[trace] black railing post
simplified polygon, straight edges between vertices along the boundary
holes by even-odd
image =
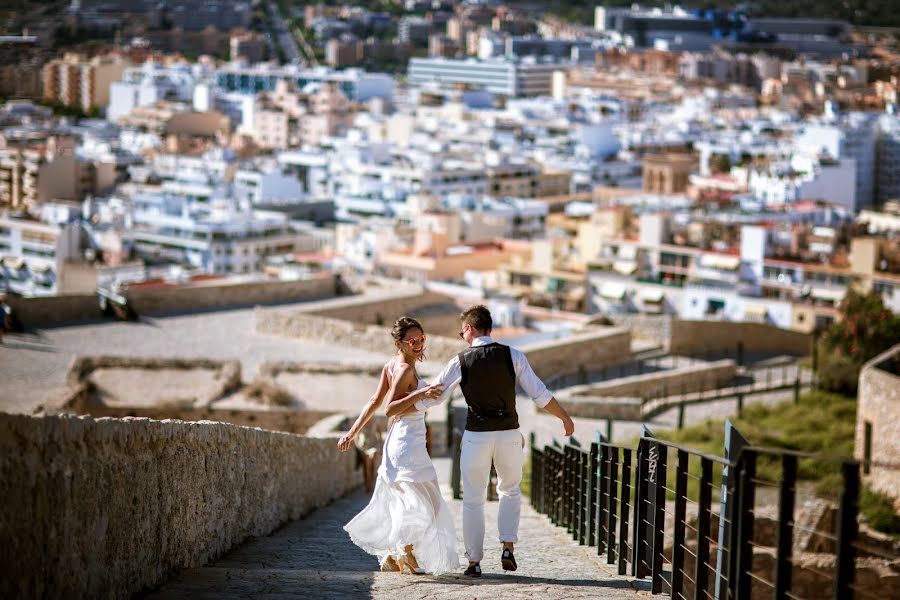
[[[743,416],[744,398],[744,393],[737,393],[737,415],[739,418]]]
[[[556,449],[549,446],[545,446],[545,454],[547,462],[547,476],[546,487],[548,496],[545,499],[546,514],[548,515],[552,524],[557,525],[556,512],[556,485],[559,473],[558,472],[556,462]]]
[[[583,543],[582,539],[583,517],[584,512],[583,508],[584,488],[584,473],[585,453],[579,450],[575,457],[576,479],[576,485],[572,488],[575,495],[573,505],[574,510],[573,521],[573,540]]]
[[[579,540],[579,545],[588,545],[590,534],[589,524],[590,518],[591,504],[590,491],[591,475],[590,471],[592,463],[591,451],[590,448],[584,452],[582,475],[583,479],[583,484],[581,490],[581,498],[582,502],[580,512],[581,525],[579,529],[580,533]]]
[[[572,455],[572,451],[568,444],[563,447],[563,470],[562,485],[560,488],[560,496],[562,499],[562,505],[560,512],[559,524],[568,531],[569,529],[569,489],[572,485],[572,474],[570,462]]]
[[[567,501],[566,524],[567,531],[571,534],[575,532],[575,515],[576,511],[575,504],[577,499],[576,495],[576,491],[578,485],[577,456],[578,450],[571,446],[567,446],[567,460],[569,476],[569,480],[567,486]]]
[[[529,448],[530,478],[530,496],[529,500],[532,507],[536,509],[536,488],[535,484],[536,476],[535,474],[537,465],[536,451],[533,444],[528,447]]]
[[[685,403],[683,397],[682,400],[679,404],[678,411],[678,416],[677,429],[682,430],[684,426],[685,416]]]
[[[587,516],[586,530],[587,532],[586,541],[587,545],[592,546],[597,543],[595,527],[596,521],[597,491],[597,478],[598,466],[599,446],[597,442],[593,442],[590,447],[588,458],[588,479],[587,484],[588,492],[588,497],[586,510]]]
[[[639,579],[645,577],[650,573],[646,560],[648,543],[647,536],[648,492],[649,458],[649,442],[642,439],[639,443],[637,454],[635,491],[635,515],[633,527],[633,542],[632,575]]]
[[[689,454],[683,450],[677,450],[677,463],[675,493],[674,520],[672,563],[671,598],[679,598],[683,595],[684,573],[684,563],[685,547],[687,483]]]
[[[655,441],[653,445],[657,452],[654,481],[654,489],[652,525],[653,530],[651,576],[651,593],[658,593],[662,591],[663,576],[664,540],[665,523],[666,481],[666,474],[667,447]]]
[[[563,454],[561,450],[553,448],[552,457],[553,455],[553,471],[552,475],[553,479],[552,495],[550,499],[552,503],[550,512],[553,516],[552,520],[554,525],[558,526],[562,524],[562,484],[565,473],[563,471]]]
[[[838,512],[835,578],[834,576],[833,596],[835,600],[854,600],[854,590],[852,585],[854,581],[856,552],[855,545],[858,533],[857,517],[858,513],[858,500],[860,481],[859,464],[855,462],[846,462],[842,464],[843,485]]]
[[[787,600],[787,593],[791,590],[792,574],[792,553],[795,499],[796,495],[797,457],[790,454],[783,454],[782,459],[782,476],[779,488],[779,519],[778,523],[774,596],[775,600]]]
[[[606,535],[606,512],[608,509],[608,492],[607,487],[609,447],[603,444],[600,448],[600,458],[599,460],[600,470],[598,478],[598,500],[596,524],[597,536],[597,552],[598,556],[604,554],[607,536]]]
[[[608,513],[607,534],[607,564],[614,564],[615,560],[616,545],[617,501],[619,447],[611,447],[609,454],[609,463],[608,467],[609,479],[608,493],[609,495],[608,503],[609,509]]]
[[[709,558],[711,523],[712,476],[712,461],[705,457],[701,457],[701,470],[698,494],[698,511],[696,561],[694,579],[695,585],[694,600],[706,600],[710,569]]]
[[[626,574],[626,565],[628,554],[628,547],[627,543],[629,527],[629,519],[631,495],[631,467],[632,453],[631,449],[623,448],[622,465],[622,489],[620,501],[620,525],[618,559],[618,572],[621,576]]]
[[[752,578],[750,574],[752,570],[753,550],[752,540],[754,529],[754,509],[756,465],[756,454],[754,450],[744,449],[739,460],[738,468],[737,523],[731,524],[737,527],[737,536],[730,538],[737,543],[732,544],[731,552],[736,552],[735,571],[729,574],[729,583],[732,584],[736,600],[750,600]]]
[[[796,378],[794,382],[793,391],[793,395],[794,405],[799,404],[800,399],[801,381],[800,373],[798,368],[798,373]]]

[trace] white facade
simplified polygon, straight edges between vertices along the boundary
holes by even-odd
[[[877,127],[873,114],[853,113],[837,124],[815,125],[807,125],[796,140],[797,149],[812,155],[825,154],[835,159],[853,159],[856,164],[854,179],[855,199],[851,209],[855,212],[872,205],[874,199],[875,181]]]
[[[165,66],[149,61],[142,65],[126,69],[121,81],[110,84],[110,102],[107,112],[107,118],[114,121],[130,113],[134,108],[148,106],[160,101],[170,101],[193,102],[194,89],[199,77],[203,76],[203,70],[186,63]]]
[[[177,264],[185,264],[205,272],[216,274],[257,272],[263,269],[266,256],[315,250],[315,241],[312,236],[293,229],[285,217],[268,213],[264,217],[248,211],[240,211],[227,204],[211,209],[202,207],[182,196],[147,194],[133,199],[132,225],[122,236],[138,255],[145,258],[170,260]]]
[[[236,171],[234,181],[235,198],[247,202],[251,205],[264,203],[269,204],[288,204],[295,203],[306,197],[303,184],[294,174],[284,173],[280,170],[276,169],[264,171],[243,169]]]
[[[842,206],[853,213],[861,208],[857,198],[856,171],[857,164],[854,160],[846,159],[835,162],[822,163],[808,157],[795,156],[791,168],[800,170],[750,171],[748,182],[749,191],[766,206],[779,206],[803,199],[822,200]]]
[[[412,58],[409,63],[408,76],[411,85],[418,86],[433,84],[442,85],[465,84],[481,87],[491,92],[507,96],[534,96],[551,94],[553,72],[561,67],[561,62],[543,62],[525,59],[519,60],[499,59],[484,60],[436,58]]]
[[[57,293],[58,280],[66,262],[81,260],[83,226],[76,222],[70,222],[57,225],[17,218],[0,217],[0,291],[10,290],[25,295],[53,295]]]

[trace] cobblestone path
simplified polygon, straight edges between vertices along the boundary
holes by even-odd
[[[579,547],[561,528],[556,528],[523,501],[519,544],[515,547],[519,569],[514,573],[503,573],[499,563],[499,543],[493,551],[486,541],[487,554],[482,564],[484,574],[481,579],[468,579],[460,573],[435,577],[376,572],[377,561],[353,545],[341,527],[367,503],[367,494],[358,492],[283,527],[269,536],[251,540],[208,566],[183,571],[147,597],[156,599],[251,598],[314,598],[333,599],[367,598],[401,600],[447,599],[608,599],[612,600],[650,598],[649,583],[619,576],[596,556],[596,548]],[[496,502],[489,502],[486,509],[487,525],[486,540],[496,539]],[[451,501],[460,537],[459,550],[462,558],[461,521],[461,501]],[[449,460],[436,460],[439,472],[449,471]],[[450,498],[450,489],[444,486],[445,498]]]

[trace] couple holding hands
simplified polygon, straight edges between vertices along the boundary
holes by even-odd
[[[464,575],[480,578],[485,532],[484,507],[492,462],[496,470],[499,501],[498,520],[501,565],[505,571],[516,571],[514,545],[517,541],[521,502],[520,487],[525,451],[516,410],[516,385],[520,386],[537,405],[560,419],[566,436],[573,435],[574,423],[529,365],[524,353],[491,340],[492,319],[488,308],[478,304],[462,312],[460,336],[469,346],[452,359],[430,385],[418,378],[415,365],[424,358],[426,336],[419,322],[406,316],[397,320],[391,334],[398,352],[382,369],[379,387],[347,434],[337,443],[341,451],[348,450],[356,436],[387,398],[387,415],[391,419],[372,497],[368,505],[344,527],[355,544],[379,559],[382,570],[440,575],[460,568],[454,519],[440,492],[436,471],[426,448],[425,410],[446,400],[458,384],[469,406],[460,457],[463,493],[463,536],[468,566]]]

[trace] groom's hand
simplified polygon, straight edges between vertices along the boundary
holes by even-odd
[[[575,429],[573,420],[567,414],[562,420],[565,432],[565,436],[570,436],[574,434],[574,429]]]

